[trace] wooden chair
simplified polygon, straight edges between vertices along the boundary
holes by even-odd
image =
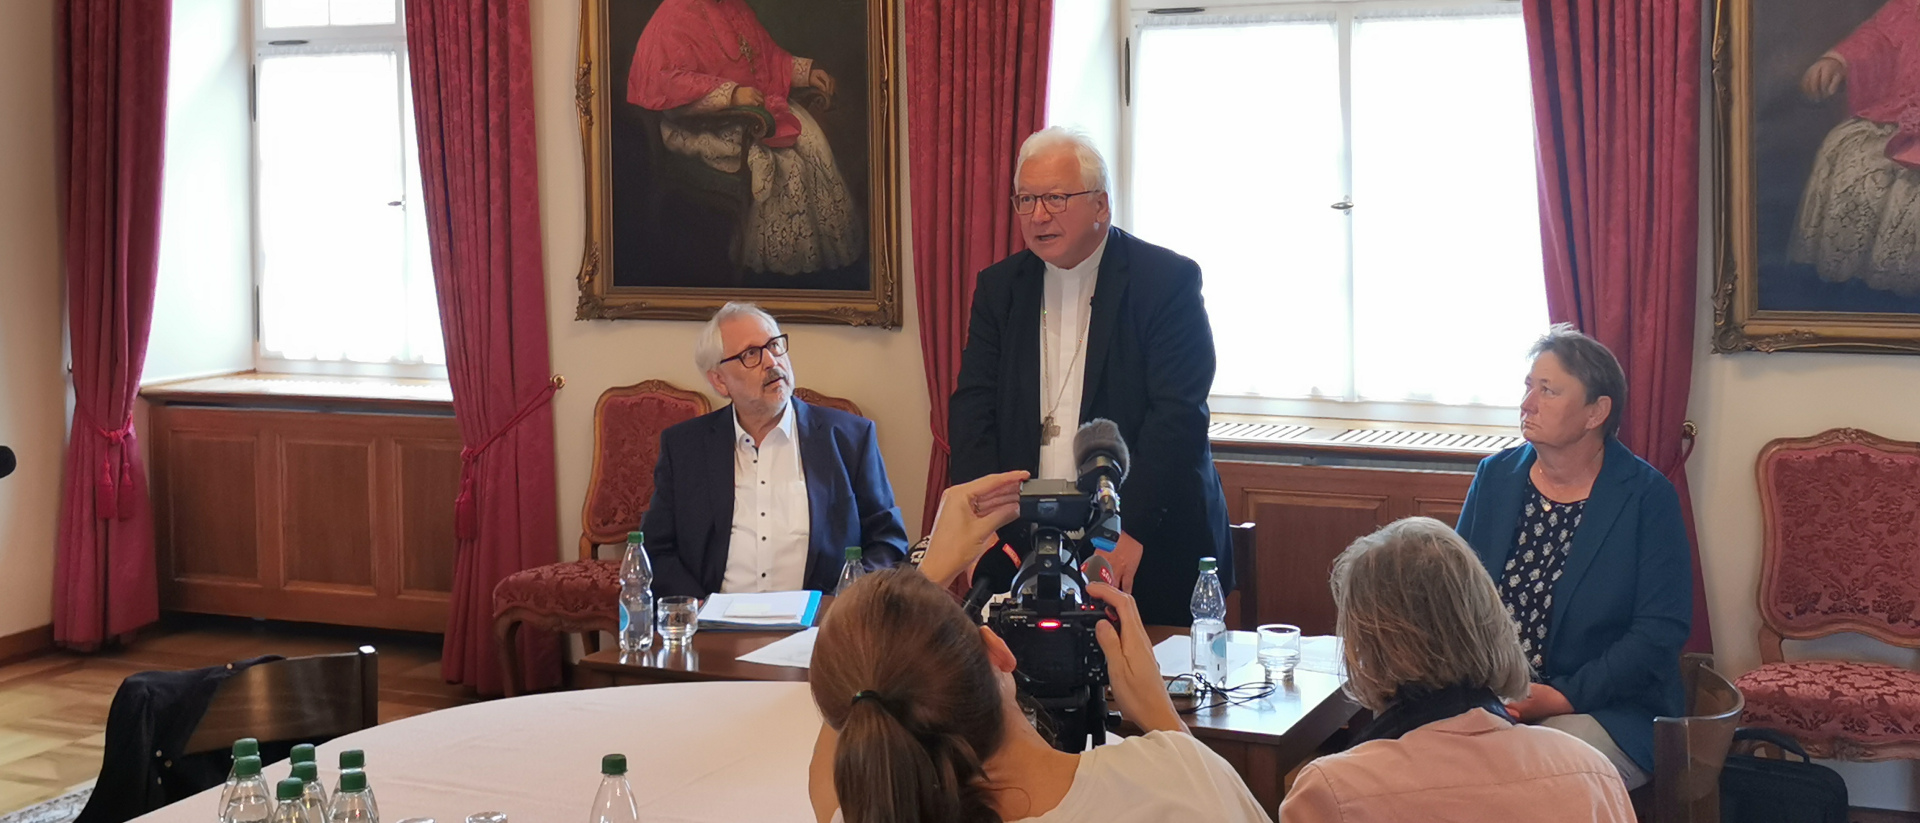
[[[1762,665],[1735,681],[1747,702],[1743,725],[1776,729],[1795,737],[1812,757],[1882,761],[1920,756],[1920,672],[1888,665],[1827,660],[1784,661],[1782,638],[1809,639],[1841,632],[1856,632],[1902,648],[1920,648],[1920,522],[1920,443],[1893,441],[1861,430],[1841,428],[1804,438],[1778,438],[1761,449],[1756,466],[1764,527],[1759,608],[1763,624],[1758,636]]]
[[[188,755],[229,749],[237,738],[252,737],[262,741],[320,742],[374,726],[378,721],[378,657],[373,646],[361,646],[357,651],[286,659],[254,665],[222,681],[182,753]]]
[[[1232,628],[1244,631],[1255,631],[1260,624],[1257,563],[1255,547],[1257,530],[1254,522],[1230,525],[1234,584],[1236,590],[1229,597],[1229,605],[1234,617]]]
[[[1654,718],[1655,763],[1651,801],[1654,823],[1720,823],[1720,775],[1746,703],[1740,691],[1712,667],[1712,659],[1709,655],[1689,654],[1682,656],[1681,669],[1686,705],[1686,716]]]
[[[807,404],[832,408],[850,413],[857,416],[865,416],[858,405],[847,399],[829,396],[807,388],[796,388],[794,395]]]
[[[662,430],[711,411],[705,394],[679,389],[664,381],[650,380],[633,385],[607,389],[597,401],[594,416],[594,461],[582,511],[582,530],[575,560],[524,570],[504,578],[494,591],[495,630],[507,696],[517,694],[519,683],[516,634],[522,624],[545,630],[580,634],[589,653],[598,649],[600,632],[618,632],[619,561],[597,559],[597,546],[625,543],[628,533],[638,529],[651,498]]]

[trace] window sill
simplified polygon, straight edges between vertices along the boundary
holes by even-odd
[[[1309,417],[1217,413],[1212,415],[1208,434],[1216,457],[1328,456],[1471,465],[1489,455],[1525,442],[1509,426],[1494,426],[1392,422]]]
[[[143,385],[139,395],[154,404],[274,408],[319,411],[416,414],[450,416],[454,413],[449,381],[432,379],[354,376],[325,376],[243,372],[221,376]]]

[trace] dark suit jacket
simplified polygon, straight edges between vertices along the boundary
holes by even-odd
[[[1111,228],[1092,298],[1080,419],[1106,418],[1116,423],[1132,454],[1128,477],[1121,490],[1123,529],[1145,547],[1133,593],[1148,624],[1188,625],[1198,557],[1218,557],[1221,580],[1231,589],[1232,571],[1225,499],[1209,447],[1207,398],[1215,372],[1215,350],[1201,291],[1201,272],[1194,261]],[[952,480],[959,483],[1002,470],[1037,470],[1040,447],[1040,326],[1045,265],[1034,253],[1025,250],[982,271],[977,280],[962,367],[948,413]],[[1022,547],[1023,536],[1006,534],[1010,542]]]
[[[882,461],[873,421],[835,409],[811,406],[794,397],[795,427],[809,500],[810,527],[804,584],[807,589],[831,592],[838,581],[846,547],[859,545],[868,568],[893,565],[903,559],[907,543],[903,522]],[[727,564],[734,505],[734,414],[731,405],[662,431],[653,497],[642,523],[647,550],[654,568],[656,594],[705,597],[720,590]]]
[[[1679,716],[1684,707],[1678,662],[1693,613],[1691,550],[1675,489],[1667,479],[1617,440],[1610,439],[1560,581],[1555,585],[1545,669],[1539,679],[1563,693],[1577,713],[1590,714],[1603,725],[1616,744],[1648,773],[1652,773],[1652,720],[1656,715]],[[1499,578],[1513,546],[1535,453],[1530,443],[1483,459],[1470,488],[1457,529],[1477,553],[1492,577]]]

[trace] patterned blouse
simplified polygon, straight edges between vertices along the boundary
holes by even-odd
[[[1519,625],[1522,648],[1536,676],[1544,669],[1555,586],[1564,572],[1564,563],[1583,516],[1585,500],[1572,503],[1558,503],[1548,500],[1529,480],[1526,499],[1517,529],[1516,545],[1510,553],[1497,586],[1508,615]]]

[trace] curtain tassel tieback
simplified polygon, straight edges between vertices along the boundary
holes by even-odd
[[[131,461],[126,451],[126,441],[134,434],[131,410],[118,428],[107,429],[85,406],[76,403],[76,414],[89,429],[107,442],[108,447],[102,458],[99,472],[95,482],[95,516],[99,519],[129,520],[132,516],[134,508],[134,489]]]
[[[503,425],[478,445],[463,448],[461,452],[462,467],[459,493],[455,501],[455,536],[459,542],[469,542],[477,538],[477,520],[475,482],[475,469],[477,461],[484,452],[510,432],[537,409],[549,402],[554,393],[565,385],[564,376],[555,375]]]

